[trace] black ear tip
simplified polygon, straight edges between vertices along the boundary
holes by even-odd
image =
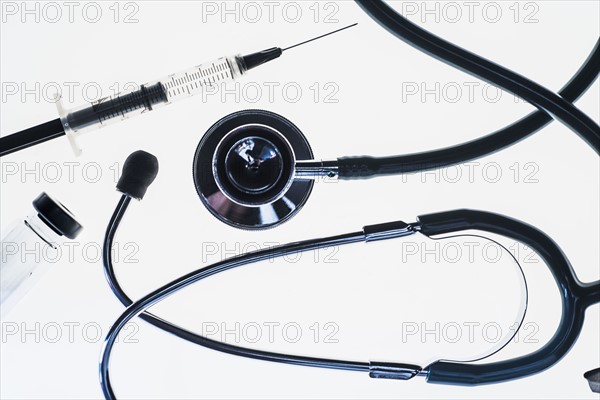
[[[146,174],[154,179],[158,173],[159,166],[158,159],[152,154],[142,150],[139,150],[132,153],[125,161],[124,166],[123,172],[127,171],[135,174],[142,173]]]
[[[158,159],[153,155],[142,150],[138,150],[130,155],[126,160],[123,166],[122,174],[117,184],[117,189],[128,196],[141,200],[144,196],[149,186],[155,179],[158,173],[159,167]]]
[[[590,387],[593,392],[596,393],[600,393],[600,368],[599,368],[589,371],[584,374],[585,379],[587,379]]]

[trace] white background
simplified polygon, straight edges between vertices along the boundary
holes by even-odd
[[[115,267],[124,286],[134,299],[187,272],[235,253],[261,246],[358,230],[362,225],[401,219],[411,223],[421,214],[458,208],[482,209],[509,215],[542,229],[562,247],[583,282],[599,279],[599,168],[597,155],[570,130],[556,123],[511,148],[464,166],[433,173],[352,182],[318,183],[304,209],[292,220],[277,229],[256,233],[235,230],[220,223],[205,210],[196,195],[191,176],[192,155],[202,135],[215,121],[233,111],[257,107],[280,113],[298,125],[310,141],[317,158],[328,159],[348,155],[386,155],[422,151],[463,142],[497,130],[529,113],[534,108],[490,87],[409,47],[372,22],[352,1],[259,3],[172,1],[75,4],[71,18],[66,3],[3,2],[1,34],[2,136],[58,116],[50,97],[55,86],[74,87],[73,104],[97,95],[97,86],[107,95],[129,82],[141,83],[216,57],[288,45],[356,21],[359,27],[294,51],[244,77],[235,95],[198,97],[82,137],[83,156],[75,159],[63,138],[2,158],[1,219],[3,227],[30,211],[30,201],[45,190],[64,202],[86,226],[71,255],[65,253],[44,279],[2,323],[0,386],[2,398],[101,398],[96,368],[102,341],[93,329],[83,333],[83,326],[100,326],[102,335],[123,310],[107,286],[96,252],[117,199],[115,173],[130,152],[141,148],[158,156],[162,170],[142,203],[133,203],[116,240],[121,256]],[[353,246],[299,260],[250,266],[203,282],[156,307],[155,312],[199,332],[210,323],[246,326],[253,323],[295,323],[302,328],[302,340],[289,344],[277,330],[274,343],[238,344],[294,353],[348,359],[427,363],[437,358],[470,356],[492,347],[478,334],[474,343],[436,343],[434,335],[401,340],[407,323],[430,328],[468,321],[495,322],[507,329],[519,303],[518,271],[506,259],[496,264],[438,262],[407,255],[401,239],[386,243]],[[239,358],[200,348],[170,336],[138,320],[132,337],[137,343],[117,344],[112,361],[112,380],[118,397],[132,398],[595,398],[581,374],[600,365],[598,305],[588,310],[583,331],[572,351],[554,367],[536,376],[499,385],[470,388],[432,385],[417,377],[411,382],[372,380],[365,374],[294,367]],[[434,33],[515,70],[554,90],[559,90],[581,66],[599,35],[599,2],[593,1],[500,2],[463,2],[394,2],[393,6]],[[559,319],[560,299],[550,274],[541,262],[526,263],[530,254],[522,248],[519,255],[530,286],[529,326],[537,327],[534,343],[522,339],[494,357],[500,359],[534,351],[551,337]],[[576,105],[598,121],[599,86],[597,81]],[[324,343],[325,323],[334,323],[338,343]],[[421,98],[421,88],[435,89],[437,82],[441,90]],[[311,327],[317,322],[321,335],[315,344]],[[16,335],[6,335],[8,326],[20,329]],[[409,96],[406,89],[418,87],[420,92]],[[71,339],[66,323],[75,325]],[[95,23],[96,7],[103,13]]]

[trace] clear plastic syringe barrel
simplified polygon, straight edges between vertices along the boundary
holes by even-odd
[[[223,57],[211,62],[205,63],[142,85],[138,89],[103,98],[99,100],[83,106],[68,110],[63,109],[62,104],[57,102],[60,118],[66,133],[78,153],[74,140],[76,136],[89,131],[148,112],[160,107],[202,92],[205,87],[217,85],[233,81],[244,74],[245,70],[240,55],[228,57]]]
[[[159,80],[166,93],[167,98],[169,103],[201,93],[207,87],[215,86],[233,81],[245,73],[244,72],[238,56],[234,57],[224,57],[209,63],[202,64],[169,76]]]

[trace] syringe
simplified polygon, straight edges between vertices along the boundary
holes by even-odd
[[[77,144],[76,139],[79,135],[156,109],[203,92],[204,88],[231,82],[246,74],[249,70],[279,57],[285,51],[355,26],[356,23],[283,49],[276,47],[244,56],[240,55],[223,57],[141,85],[138,89],[118,94],[68,110],[64,109],[59,96],[56,102],[59,114],[59,118],[7,136],[0,137],[0,157],[61,136],[66,135],[76,155],[81,154],[81,150]]]

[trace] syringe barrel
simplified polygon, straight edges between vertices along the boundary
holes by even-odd
[[[217,86],[235,80],[247,71],[240,55],[225,57],[187,69],[140,86],[139,89],[104,98],[89,104],[69,110],[64,110],[59,101],[58,105],[60,117],[65,132],[78,152],[74,142],[75,137],[83,133],[141,114],[148,112],[157,108],[200,93],[207,87]]]
[[[165,77],[157,81],[163,85],[169,102],[174,102],[201,93],[206,88],[220,85],[233,81],[241,76],[246,72],[239,55],[231,57],[223,57],[213,61],[199,65],[193,67]]]
[[[126,93],[120,93],[114,96],[106,97],[87,105],[71,110],[61,118],[64,128],[75,132],[79,132],[88,129],[107,125],[117,121],[126,119],[131,117],[151,110],[162,104],[168,103],[166,93],[160,82],[150,86],[142,85],[139,89]]]

